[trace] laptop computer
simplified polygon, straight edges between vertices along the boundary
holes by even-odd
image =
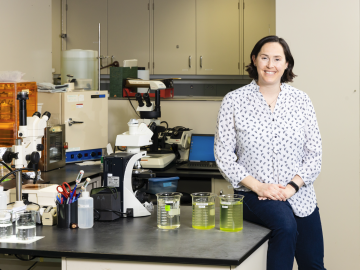
[[[177,169],[182,170],[198,170],[215,171],[219,171],[215,161],[214,150],[214,134],[192,134],[190,146],[189,157],[189,161],[186,163],[177,167]]]

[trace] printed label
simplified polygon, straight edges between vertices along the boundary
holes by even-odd
[[[83,104],[76,104],[76,108],[83,108]]]
[[[222,205],[232,205],[234,203],[232,202],[221,202]]]
[[[67,102],[78,102],[78,95],[67,95]]]
[[[228,208],[228,206],[222,205],[222,208]]]
[[[78,208],[90,208],[90,206],[88,205],[78,205]]]
[[[209,204],[207,203],[196,203],[196,205],[203,206],[205,206]]]
[[[113,177],[108,177],[108,186],[113,187],[119,187],[119,183],[120,183],[119,177],[115,176],[111,176]]]
[[[79,101],[84,101],[84,95],[79,95]]]
[[[200,205],[199,208],[206,208],[206,206],[202,205]]]
[[[78,151],[80,151],[80,147],[71,147],[73,148],[69,148],[65,151],[67,152]]]

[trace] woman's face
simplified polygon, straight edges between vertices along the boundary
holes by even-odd
[[[273,85],[280,85],[281,78],[285,70],[288,66],[282,46],[276,42],[270,42],[263,45],[259,53],[256,58],[253,54],[252,58],[253,62],[257,69],[258,75],[258,86]]]

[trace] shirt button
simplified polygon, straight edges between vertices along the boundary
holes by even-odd
[[[274,120],[275,119],[271,120],[274,121]]]
[[[277,138],[277,136],[274,137]]]

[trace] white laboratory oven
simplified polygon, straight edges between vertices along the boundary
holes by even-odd
[[[98,159],[102,156],[102,150],[108,143],[108,91],[72,91],[74,92],[56,93],[42,93],[38,92],[38,103],[43,103],[42,107],[42,111],[49,111],[52,115],[47,125],[52,125],[65,124],[65,142],[67,142],[66,159],[66,163],[89,160]]]

